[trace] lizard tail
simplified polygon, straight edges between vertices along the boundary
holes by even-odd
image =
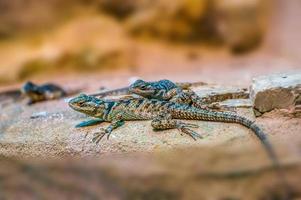
[[[283,171],[281,167],[278,159],[273,147],[272,146],[267,137],[260,127],[258,126],[252,121],[242,116],[240,116],[234,113],[220,112],[208,110],[192,108],[188,106],[178,105],[174,105],[173,114],[172,118],[183,119],[198,120],[211,121],[222,122],[233,123],[237,123],[242,125],[252,130],[252,131],[259,139],[263,145],[269,157],[272,161],[275,168],[278,172],[281,177],[282,181],[285,182],[284,179]]]
[[[242,116],[240,116],[234,113],[229,113],[210,111],[202,111],[202,113],[200,113],[201,119],[206,120],[206,118],[210,121],[216,121],[232,123],[237,123],[242,125],[252,130],[252,131],[255,135],[260,141],[263,145],[273,163],[276,168],[279,168],[280,165],[276,154],[271,144],[268,139],[268,138],[261,128],[252,121]]]
[[[279,173],[279,174],[284,181],[283,169],[282,171],[280,164],[280,163],[276,154],[268,138],[261,128],[252,121],[244,117],[236,115],[236,122],[252,130],[253,132],[259,139],[263,145],[273,163],[273,164]]]
[[[272,162],[281,183],[284,189],[285,193],[285,198],[283,199],[290,199],[291,194],[291,190],[289,185],[285,177],[284,171],[280,163],[276,153],[272,145],[268,139],[268,138],[261,128],[252,121],[242,116],[237,115],[237,114],[230,113],[212,112],[218,117],[217,120],[218,121],[232,122],[240,124],[252,130],[252,131],[260,141],[265,149],[268,155]],[[212,120],[212,116],[210,115],[211,120]]]
[[[274,149],[266,136],[262,130],[254,123],[252,123],[249,128],[251,129],[260,140],[265,148],[269,156],[273,163],[273,165],[278,175],[285,192],[284,197],[284,199],[288,200],[291,199],[292,193],[290,186],[286,178],[285,179],[285,175],[283,167],[281,166],[277,156],[274,150]]]
[[[285,177],[284,171],[283,168],[280,163],[276,153],[272,145],[268,139],[268,138],[261,128],[252,121],[244,117],[236,115],[236,122],[252,130],[254,134],[258,137],[266,151],[273,164],[273,166],[277,173],[283,187],[285,191],[284,197],[286,197],[283,199],[290,199],[291,194],[291,190],[289,185]]]

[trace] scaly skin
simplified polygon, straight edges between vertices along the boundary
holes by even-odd
[[[112,123],[108,128],[103,130],[95,135],[94,140],[98,143],[104,135],[109,136],[113,130],[123,125],[125,121],[140,120],[152,120],[151,124],[153,128],[159,130],[172,129],[176,128],[189,135],[194,139],[201,138],[199,134],[190,129],[191,128],[197,127],[197,125],[184,123],[177,119],[213,121],[221,122],[238,123],[252,130],[257,137],[258,137],[265,147],[271,157],[275,162],[276,158],[273,150],[264,133],[255,123],[244,117],[231,113],[219,112],[196,108],[188,105],[165,101],[161,101],[153,99],[151,100],[142,98],[119,100],[105,100],[83,94],[70,100],[69,105],[71,108],[77,111],[88,115],[97,119],[98,120],[86,121],[76,126],[81,127],[99,123],[104,121]]]
[[[48,84],[40,85],[40,86],[35,84],[31,82],[26,82],[21,89],[22,94],[28,97],[29,99],[28,105],[29,103],[29,105],[37,102],[49,100],[58,99],[63,97],[67,95],[67,93],[60,87],[54,84]]]
[[[185,84],[180,86],[174,83],[169,80],[162,80],[155,82],[148,82],[141,80],[137,80],[136,82],[131,85],[129,91],[134,94],[150,99],[156,99],[161,100],[190,105],[195,107],[198,108],[204,109],[211,108],[210,105],[206,105],[198,95],[189,88],[193,85],[191,84]]]

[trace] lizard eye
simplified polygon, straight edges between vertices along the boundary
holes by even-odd
[[[145,85],[143,85],[139,88],[143,90],[147,88]]]

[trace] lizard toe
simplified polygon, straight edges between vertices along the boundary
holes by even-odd
[[[183,127],[179,130],[193,138],[195,140],[199,139],[197,138],[201,139],[204,138],[196,132],[186,127]]]
[[[97,145],[101,140],[107,133],[106,134],[105,130],[101,130],[101,131],[94,133],[94,138],[93,136],[92,142],[95,142]]]

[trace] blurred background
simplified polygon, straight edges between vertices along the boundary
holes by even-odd
[[[287,1],[283,0],[67,0],[63,1],[57,0],[38,1],[34,0],[0,0],[0,84],[5,85],[22,82],[27,79],[44,81],[71,77],[82,75],[88,76],[92,74],[106,77],[122,79],[122,77],[139,76],[150,79],[169,78],[185,81],[194,80],[200,80],[212,82],[238,84],[247,84],[254,75],[297,68],[301,59],[300,52],[301,45],[300,33],[301,29],[300,16],[300,1],[296,0]]]

